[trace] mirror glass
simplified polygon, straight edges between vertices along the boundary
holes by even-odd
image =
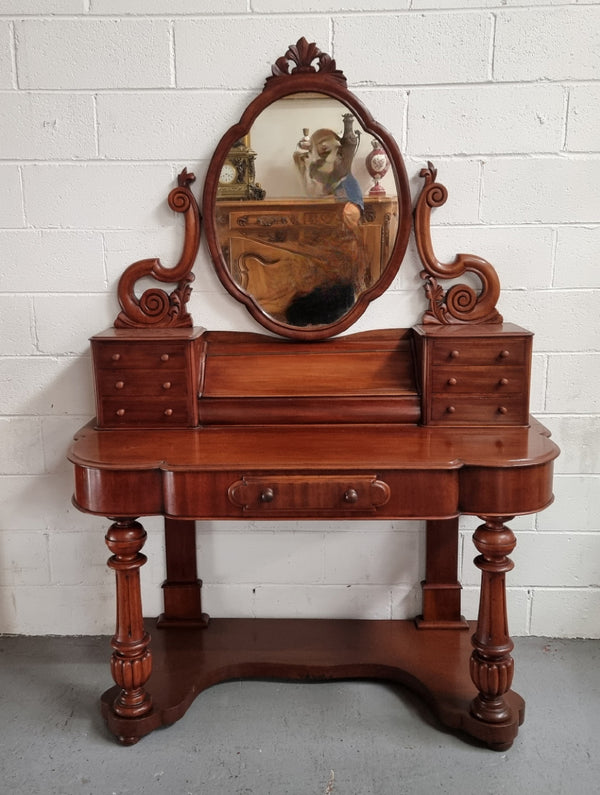
[[[215,234],[220,260],[237,288],[277,326],[309,330],[335,323],[351,312],[360,298],[384,280],[398,234],[399,214],[397,175],[392,159],[379,139],[363,128],[344,103],[326,94],[304,92],[283,96],[265,107],[252,122],[246,134],[234,142],[220,162],[214,205]]]

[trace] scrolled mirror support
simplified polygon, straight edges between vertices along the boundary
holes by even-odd
[[[170,268],[164,267],[158,258],[145,259],[133,263],[123,272],[118,287],[118,298],[121,310],[114,323],[115,328],[144,328],[189,327],[193,325],[191,315],[185,310],[192,290],[191,284],[194,279],[192,269],[199,249],[201,221],[198,204],[189,187],[196,177],[185,169],[178,176],[178,186],[171,191],[168,197],[169,206],[174,212],[183,213],[185,221],[185,234],[182,254],[176,266]],[[142,277],[151,277],[162,283],[178,283],[170,293],[157,287],[148,288],[138,299],[135,293],[135,285]]]
[[[469,254],[458,254],[452,263],[441,263],[435,255],[431,238],[430,218],[432,208],[444,205],[448,195],[446,188],[437,181],[437,169],[428,161],[428,167],[421,170],[420,175],[425,181],[416,205],[414,215],[415,236],[419,255],[424,268],[420,275],[426,280],[425,292],[429,302],[429,309],[423,314],[422,323],[427,324],[502,323],[502,317],[495,307],[500,294],[500,283],[495,268],[485,259]],[[437,279],[451,279],[461,277],[467,272],[476,275],[481,283],[480,293],[467,284],[457,284],[444,291]]]

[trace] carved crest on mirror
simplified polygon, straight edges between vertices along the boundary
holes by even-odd
[[[402,263],[412,224],[410,193],[404,163],[396,141],[347,87],[346,77],[329,55],[302,38],[277,59],[261,93],[248,106],[240,118],[222,137],[209,164],[203,195],[203,211],[206,240],[219,280],[264,328],[286,337],[305,340],[331,337],[350,327],[374,300],[388,288]],[[425,182],[414,211],[414,230],[429,307],[423,314],[424,324],[499,323],[502,319],[495,307],[501,289],[493,266],[478,256],[459,254],[452,263],[440,263],[433,251],[430,226],[431,209],[446,203],[447,191],[437,180],[437,170],[430,164],[420,172]],[[150,328],[192,326],[192,318],[186,310],[200,238],[200,211],[189,186],[195,178],[184,169],[169,197],[170,208],[185,215],[185,240],[179,263],[168,269],[157,259],[140,260],[127,268],[119,284],[118,294],[121,310],[114,326]],[[150,286],[138,297],[135,286],[144,276],[175,285],[172,291]],[[459,278],[465,274],[477,277],[481,285],[455,284],[445,291],[439,281]]]

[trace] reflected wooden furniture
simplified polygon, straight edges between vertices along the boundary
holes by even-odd
[[[541,424],[528,415],[532,333],[502,320],[496,308],[500,282],[491,264],[475,255],[460,255],[450,264],[436,260],[429,229],[430,212],[448,196],[431,164],[420,173],[425,182],[415,209],[415,235],[429,305],[419,326],[339,336],[392,281],[403,255],[411,222],[406,177],[398,148],[349,93],[333,59],[302,39],[275,66],[267,88],[217,146],[205,188],[208,238],[220,279],[262,325],[287,337],[195,329],[186,308],[199,240],[200,212],[189,187],[194,177],[183,171],[168,201],[186,220],[181,260],[170,270],[154,258],[134,263],[122,274],[118,294],[122,309],[113,328],[92,338],[98,417],[78,432],[68,455],[74,465],[76,507],[112,520],[106,538],[116,579],[117,622],[111,664],[114,685],[102,696],[102,710],[110,729],[124,745],[180,718],[203,688],[234,677],[279,677],[293,679],[367,677],[397,680],[423,695],[443,724],[471,735],[496,750],[509,748],[523,719],[524,701],[511,690],[514,663],[507,621],[505,580],[516,538],[506,523],[516,515],[541,511],[551,502],[553,466],[558,450]],[[295,90],[326,92],[344,101],[385,146],[394,167],[399,196],[398,231],[388,263],[374,290],[338,321],[303,330],[273,318],[235,283],[223,262],[218,213],[254,215],[255,202],[231,208],[215,199],[222,160],[262,107]],[[195,520],[323,519],[346,520],[426,519],[426,570],[421,614],[414,620],[210,619],[203,610],[196,558]],[[146,534],[137,518],[151,514],[165,517],[166,574],[163,612],[156,623],[143,617],[139,577]],[[458,522],[460,515],[476,515],[483,521],[474,534],[481,585],[478,620],[470,625],[462,618],[458,575]],[[177,285],[170,293],[153,286],[138,297],[134,284],[146,276]],[[446,291],[439,282],[468,272],[481,280],[480,291],[459,282]],[[262,203],[260,212],[285,218],[281,210]],[[291,61],[302,68],[285,76]]]
[[[234,279],[243,289],[250,292],[271,315],[285,318],[285,310],[294,298],[327,284],[349,283],[356,295],[374,285],[381,277],[390,259],[398,228],[398,202],[396,197],[365,197],[361,223],[355,228],[348,228],[344,221],[344,203],[333,198],[315,199],[276,199],[260,201],[218,201],[216,210],[219,244]]]

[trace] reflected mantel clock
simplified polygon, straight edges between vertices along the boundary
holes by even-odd
[[[218,198],[223,199],[258,200],[264,198],[265,192],[255,181],[255,162],[256,154],[249,146],[246,140],[241,139],[232,146],[220,169],[217,192]]]
[[[559,453],[547,430],[528,414],[532,333],[503,320],[495,307],[501,289],[494,266],[477,256],[461,255],[448,264],[436,259],[430,235],[430,213],[448,197],[431,163],[422,171],[423,185],[413,218],[427,301],[419,326],[343,334],[391,283],[403,259],[413,221],[407,175],[397,143],[351,92],[333,58],[302,38],[276,61],[263,90],[219,141],[207,173],[203,197],[204,226],[210,255],[223,286],[269,334],[214,331],[195,326],[186,308],[200,239],[200,216],[190,174],[182,173],[168,203],[186,219],[181,260],[171,269],[151,258],[127,267],[118,288],[121,310],[114,327],[92,338],[98,416],[78,432],[69,452],[75,475],[74,502],[81,511],[111,518],[106,538],[117,587],[117,622],[111,664],[114,683],[102,696],[102,714],[121,744],[132,744],[151,731],[180,719],[203,688],[235,676],[297,679],[369,677],[397,680],[423,696],[443,725],[501,751],[511,746],[524,715],[524,700],[511,689],[514,663],[507,621],[505,583],[516,538],[508,524],[513,516],[541,511],[552,502],[553,461]],[[368,520],[425,519],[426,564],[421,613],[413,619],[277,619],[211,618],[203,611],[196,559],[195,521],[248,520]],[[263,114],[294,113],[291,96],[303,98],[304,127],[320,132],[306,148],[306,173],[320,195],[256,199],[252,165],[266,169],[276,156],[259,134]],[[157,620],[143,617],[139,576],[146,534],[138,517],[164,516],[166,556],[164,611]],[[370,196],[353,172],[334,121],[349,113],[361,140],[378,142],[390,165],[385,197]],[[477,622],[463,619],[458,575],[458,521],[461,514],[481,517],[473,538],[482,582]],[[149,286],[140,295],[135,284],[147,276],[175,287]],[[466,272],[480,282],[478,290],[459,281]],[[244,193],[231,202],[241,176]],[[275,168],[295,169],[290,157]],[[248,158],[242,170],[235,157]]]

